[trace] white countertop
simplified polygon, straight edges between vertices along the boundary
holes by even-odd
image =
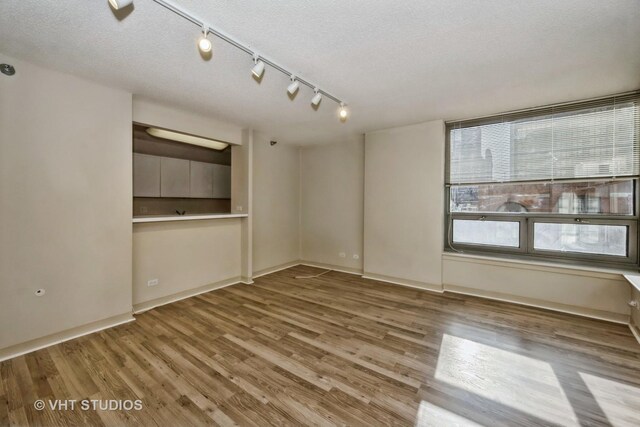
[[[640,291],[640,274],[630,273],[628,274],[623,274],[624,278],[634,287],[639,291]]]
[[[248,214],[205,214],[201,215],[188,215],[156,216],[136,217],[132,218],[132,223],[143,223],[158,222],[181,221],[202,220],[215,219],[238,218],[248,217]]]

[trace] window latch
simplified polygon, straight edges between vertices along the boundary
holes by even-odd
[[[579,218],[575,218],[575,222],[580,223],[590,223],[588,222],[590,221],[586,220]]]

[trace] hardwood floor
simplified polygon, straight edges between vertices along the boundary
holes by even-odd
[[[482,425],[486,426],[549,425],[640,426],[640,347],[626,326],[456,294],[438,294],[359,278],[335,271],[314,279],[295,280],[292,276],[321,271],[300,266],[259,278],[254,285],[236,285],[144,312],[133,322],[38,351],[0,363],[0,425],[239,425]],[[141,400],[142,410],[83,410],[77,402],[75,409],[49,409],[52,401],[85,399],[87,406],[91,400]],[[37,398],[45,401],[45,410],[33,409]]]

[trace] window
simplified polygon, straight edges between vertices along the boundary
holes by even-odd
[[[640,92],[599,100],[548,107],[491,117],[447,124],[446,207],[447,213],[446,250],[476,253],[500,254],[529,258],[543,258],[566,262],[626,266],[638,265],[638,180],[640,172],[640,111]]]
[[[511,221],[481,221],[465,219],[453,219],[453,242],[456,243],[510,247],[519,247],[519,243],[520,223]]]

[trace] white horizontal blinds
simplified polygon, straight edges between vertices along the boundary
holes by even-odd
[[[527,112],[510,114],[479,120],[449,124],[449,184],[494,182],[504,182],[635,176],[639,174],[640,164],[639,136],[640,122],[638,94],[602,100],[545,108]]]

